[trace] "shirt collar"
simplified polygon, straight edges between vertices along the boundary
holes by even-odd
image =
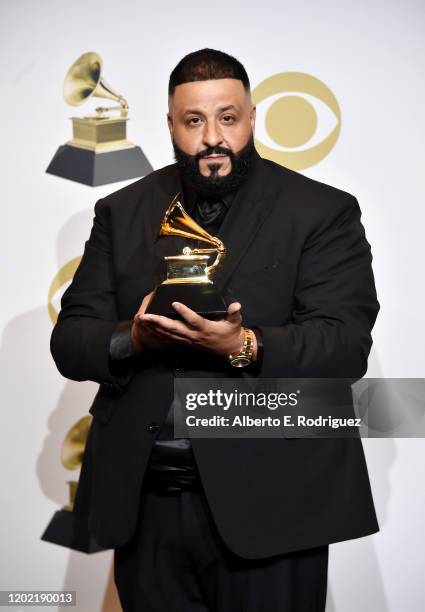
[[[184,207],[186,211],[189,215],[193,212],[195,204],[199,201],[205,200],[204,198],[198,194],[187,180],[182,175],[181,183],[182,181]],[[234,199],[237,192],[237,188],[231,192],[219,198],[223,202],[227,209],[230,209],[231,204]]]

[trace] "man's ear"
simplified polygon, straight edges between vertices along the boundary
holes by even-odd
[[[253,133],[255,132],[256,111],[256,107],[254,104],[251,109],[250,116],[250,120]]]
[[[169,130],[171,137],[173,134],[173,122],[171,113],[170,110],[167,114],[167,122]]]

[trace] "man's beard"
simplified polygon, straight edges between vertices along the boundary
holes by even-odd
[[[219,198],[229,193],[241,185],[246,178],[251,168],[255,149],[253,134],[251,133],[247,143],[237,154],[227,148],[219,146],[207,148],[195,155],[191,155],[187,154],[178,147],[174,141],[172,141],[175,159],[184,176],[196,192],[197,191],[202,197],[209,198]],[[203,176],[200,171],[199,166],[199,159],[214,154],[224,154],[228,155],[231,161],[231,170],[226,176],[220,176],[218,172],[221,164],[211,162],[208,166],[211,172],[210,176]]]

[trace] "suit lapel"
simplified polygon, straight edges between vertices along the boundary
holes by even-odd
[[[271,212],[276,200],[272,185],[272,181],[268,180],[266,164],[255,151],[253,165],[250,175],[238,191],[226,216],[218,232],[218,236],[223,242],[227,251],[223,263],[217,271],[213,279],[218,288],[222,290],[235,272],[247,249],[254,240],[264,221]]]

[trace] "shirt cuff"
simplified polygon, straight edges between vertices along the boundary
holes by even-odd
[[[118,379],[118,385],[123,388],[132,378],[134,371],[134,360],[137,355],[133,348],[131,337],[131,329],[133,321],[123,321],[118,323],[111,337],[109,347],[109,364],[111,373]]]
[[[110,360],[113,362],[119,362],[119,361],[134,357],[136,353],[133,348],[131,337],[131,330],[133,321],[122,321],[117,326],[111,337],[109,350]]]

